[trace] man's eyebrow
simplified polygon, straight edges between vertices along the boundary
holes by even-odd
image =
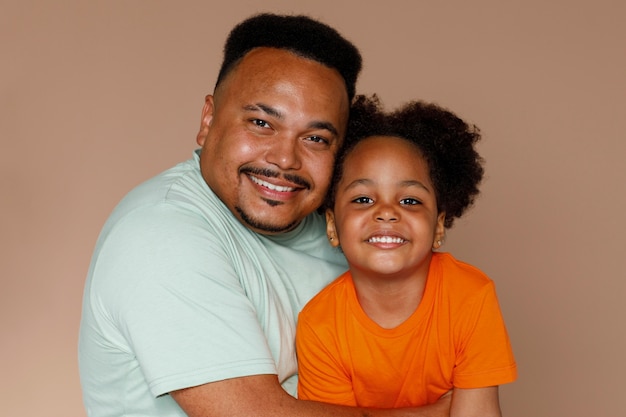
[[[263,103],[256,103],[254,104],[250,104],[243,106],[244,110],[249,111],[258,111],[260,110],[268,115],[276,118],[282,120],[285,118],[284,114],[278,110],[270,106]],[[312,129],[322,129],[328,131],[335,136],[339,136],[338,130],[331,122],[323,121],[314,121],[309,123],[308,127]]]
[[[338,136],[338,132],[334,125],[330,122],[318,121],[316,121],[309,124],[310,127],[316,129],[321,129],[329,131],[329,132],[335,136]]]
[[[249,111],[256,111],[260,110],[269,115],[278,119],[284,119],[284,115],[278,110],[272,107],[262,103],[258,103],[254,104],[249,104],[244,106],[244,110]]]

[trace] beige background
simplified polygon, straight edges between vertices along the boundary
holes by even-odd
[[[477,207],[451,231],[446,247],[462,259],[480,266],[495,280],[519,365],[520,380],[502,388],[502,407],[507,417],[590,416],[620,417],[626,415],[623,397],[626,363],[624,237],[626,230],[625,168],[626,96],[626,2],[618,1],[345,1],[229,0],[216,7],[217,1],[0,1],[0,330],[0,415],[9,416],[84,417],[77,374],[76,347],[82,288],[91,252],[101,225],[117,201],[133,186],[192,154],[204,95],[212,90],[226,32],[238,21],[256,11],[306,12],[336,26],[361,48],[366,66],[357,89],[368,93],[377,92],[389,108],[415,97],[435,101],[452,109],[481,127],[485,135],[481,150],[487,160],[487,178]]]

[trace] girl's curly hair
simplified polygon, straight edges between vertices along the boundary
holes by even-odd
[[[369,96],[358,95],[351,107],[347,135],[337,155],[333,177],[324,208],[333,208],[337,186],[343,175],[343,161],[360,140],[373,136],[390,136],[402,138],[416,145],[429,167],[430,177],[435,189],[438,211],[446,213],[444,227],[450,228],[456,218],[460,217],[474,202],[479,193],[478,187],[482,180],[484,172],[483,160],[474,147],[481,138],[480,129],[474,125],[469,125],[453,113],[435,104],[421,101],[412,101],[390,113],[385,112],[377,95]]]

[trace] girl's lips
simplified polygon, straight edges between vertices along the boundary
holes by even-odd
[[[403,244],[409,241],[405,237],[398,233],[392,230],[377,230],[369,235],[369,236],[366,240],[367,243],[378,244],[390,244],[394,245]]]
[[[406,242],[406,240],[400,237],[394,236],[372,236],[366,241],[369,243],[387,243],[400,244]]]

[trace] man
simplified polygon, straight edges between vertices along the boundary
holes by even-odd
[[[233,29],[224,48],[224,60],[213,95],[207,96],[197,140],[202,149],[189,160],[140,185],[119,204],[104,227],[97,244],[85,290],[79,345],[79,366],[88,416],[289,416],[430,415],[444,415],[448,402],[423,410],[370,411],[295,400],[296,364],[294,345],[295,320],[301,307],[323,286],[346,269],[345,260],[326,243],[324,220],[313,211],[321,204],[329,184],[333,160],[344,134],[361,62],[357,49],[331,28],[306,17],[265,15],[250,18]]]

